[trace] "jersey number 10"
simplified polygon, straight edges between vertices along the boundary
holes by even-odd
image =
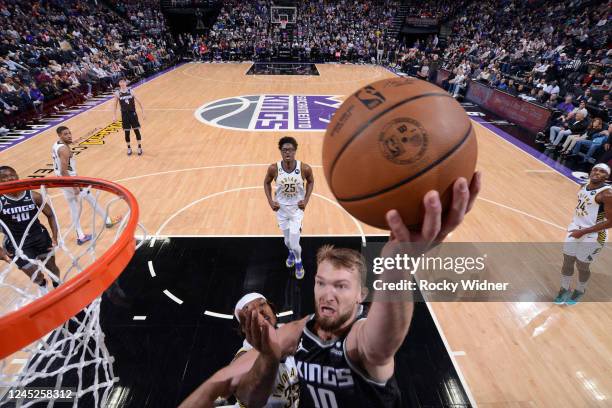
[[[307,387],[314,402],[316,408],[338,408],[338,406],[334,392],[330,390],[320,388],[316,389],[316,388],[309,384],[308,383]]]

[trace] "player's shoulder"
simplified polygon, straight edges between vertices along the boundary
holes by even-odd
[[[297,348],[299,339],[310,317],[306,316],[304,318],[285,324],[278,329],[278,332],[281,343],[281,349],[284,350],[293,350],[293,351]]]
[[[70,148],[65,144],[63,143],[59,143],[57,146],[58,153],[65,152],[70,152]]]
[[[308,164],[302,161],[301,164],[302,171],[312,171],[312,167]]]
[[[29,190],[29,192],[32,198],[37,205],[41,204],[43,200],[42,197],[42,196],[39,192],[31,190]]]
[[[273,162],[275,163],[271,163],[268,167],[268,170],[266,170],[270,173],[276,173],[278,170],[278,162]]]
[[[597,196],[607,204],[612,204],[612,186],[607,186],[607,188],[603,189]]]

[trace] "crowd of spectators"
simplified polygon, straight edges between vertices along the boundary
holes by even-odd
[[[25,1],[0,1],[0,133],[4,133],[12,126],[21,124],[52,109],[80,102],[98,92],[105,91],[116,85],[121,76],[131,80],[142,77],[171,64],[174,59],[172,48],[167,42],[167,37],[143,35],[148,28],[142,29],[104,6],[77,0]]]
[[[272,0],[257,0],[250,2],[231,0],[225,2],[217,20],[208,34],[196,37],[188,36],[185,40],[195,59],[210,60],[264,60],[283,55],[303,60],[364,62],[381,61],[386,51],[397,48],[397,40],[386,35],[391,27],[399,4],[399,0],[385,0],[373,1],[361,0],[351,1],[345,0],[337,1],[325,0],[314,2],[300,2],[297,11],[299,18],[296,24],[289,24],[285,30],[277,23],[270,23]]]
[[[390,34],[399,8],[399,0],[319,0],[298,3],[296,23],[285,26],[269,21],[274,0],[228,0],[224,2],[215,22],[205,35],[179,35],[174,44],[167,33],[159,2],[152,0],[109,0],[112,9],[82,0],[0,0],[0,131],[25,112],[43,114],[52,100],[70,103],[101,89],[111,88],[120,77],[138,78],[173,61],[173,50],[185,49],[196,59],[211,61],[270,60],[278,56],[301,60],[388,64],[393,68],[424,79],[433,80],[440,68],[451,72],[443,85],[454,95],[460,98],[470,80],[478,81],[526,100],[546,106],[556,112],[554,125],[561,128],[549,142],[569,156],[578,147],[587,145],[591,138],[566,137],[569,129],[568,116],[585,104],[586,133],[595,134],[590,126],[594,116],[602,119],[602,132],[606,132],[611,107],[610,92],[612,51],[607,48],[610,38],[610,1],[562,0],[487,0],[425,1],[409,4],[408,15],[443,20],[450,29],[443,46],[436,34],[407,45]]]
[[[611,1],[598,2],[574,0],[553,1],[506,0],[500,1],[487,0],[478,2],[460,1],[451,23],[452,30],[446,49],[439,49],[436,38],[398,50],[395,66],[412,75],[431,79],[437,69],[442,68],[450,71],[450,76],[442,85],[455,96],[460,98],[470,80],[478,81],[528,101],[547,107],[553,111],[553,127],[560,127],[562,136],[557,133],[548,140],[547,149],[558,152],[561,159],[579,155],[581,160],[593,161],[597,153],[601,154],[609,151],[608,126],[612,104],[610,97],[612,51],[608,47],[610,36]],[[568,123],[566,114],[583,108],[585,113],[579,122],[574,116]],[[590,127],[593,117],[602,120],[602,131],[594,132]],[[543,132],[554,132],[543,128]]]
[[[127,18],[131,23],[135,27],[141,32],[146,34],[150,37],[162,37],[166,30],[166,26],[164,16],[160,8],[160,4],[159,0],[111,0],[110,3],[119,14]]]

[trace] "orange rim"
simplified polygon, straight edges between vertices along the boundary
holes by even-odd
[[[135,235],[139,214],[138,204],[132,193],[124,187],[112,182],[100,179],[81,177],[48,177],[50,178],[20,180],[0,184],[0,194],[3,194],[37,188],[43,185],[47,187],[91,187],[115,194],[126,201],[130,209],[130,217],[121,236],[110,247],[104,254],[80,273],[47,294],[16,311],[0,317],[0,360],[28,345],[65,322],[84,308],[110,286],[123,271],[135,252]]]

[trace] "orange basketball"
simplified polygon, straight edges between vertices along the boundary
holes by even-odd
[[[389,209],[396,209],[401,213],[404,223],[414,230],[422,223],[423,211],[422,201],[425,193],[430,190],[437,190],[440,194],[444,210],[448,208],[452,195],[452,185],[457,178],[463,176],[470,182],[475,169],[477,157],[477,143],[470,119],[457,101],[445,91],[430,83],[412,78],[393,78],[375,82],[360,89],[346,100],[334,115],[327,129],[324,140],[322,161],[328,185],[339,203],[356,218],[375,227],[387,229],[385,214]]]

